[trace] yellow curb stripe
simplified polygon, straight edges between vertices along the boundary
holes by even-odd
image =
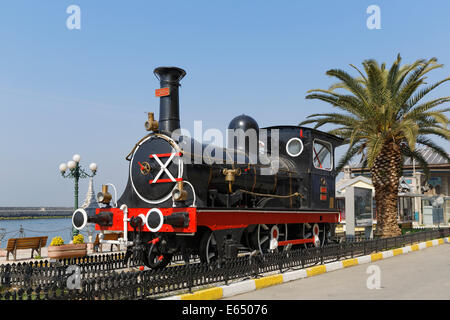
[[[350,259],[344,260],[343,259],[342,264],[344,268],[349,267],[356,265],[358,265],[358,261],[355,257],[354,259]]]
[[[306,269],[307,275],[308,277],[318,275],[326,272],[326,266],[324,265],[319,265],[321,266],[317,266]]]
[[[176,296],[183,300],[218,300],[223,298],[223,287],[216,287],[198,291],[193,293]],[[260,289],[278,284],[283,283],[283,273],[278,275],[274,275],[258,279],[254,279],[255,289]],[[307,277],[309,277],[322,274],[327,272],[326,265],[320,265],[305,269]],[[350,267],[359,264],[358,257],[353,259],[348,259],[341,261],[344,268]],[[431,240],[424,243],[411,245],[411,251],[419,251],[421,246],[425,245],[426,248],[433,246],[433,241]],[[383,253],[381,252],[369,255],[372,262],[383,259]],[[394,257],[395,256],[400,255],[404,253],[404,249],[409,247],[408,246],[391,250]],[[444,238],[436,239],[439,245],[450,241],[450,237],[446,237]]]
[[[382,253],[376,253],[369,255],[371,256],[371,260],[372,262],[375,261],[383,259],[383,257]]]
[[[184,294],[180,296],[181,300],[217,300],[222,298],[223,296],[223,289],[220,287],[215,287],[217,288],[212,288],[198,291],[191,294]]]
[[[280,275],[275,275],[262,278],[254,280],[256,289],[260,289],[277,284],[283,283],[283,277],[280,273]]]

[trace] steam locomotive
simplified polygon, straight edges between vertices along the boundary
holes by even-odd
[[[335,226],[340,220],[339,210],[335,208],[335,184],[334,151],[343,141],[338,137],[310,128],[295,126],[273,126],[260,129],[256,121],[248,115],[237,116],[230,123],[228,145],[223,148],[200,143],[180,133],[179,98],[180,81],[187,73],[178,67],[158,67],[153,71],[160,83],[160,88],[155,90],[155,94],[160,100],[159,122],[154,119],[153,113],[149,113],[144,127],[150,133],[137,142],[126,159],[130,162],[128,183],[121,197],[114,206],[109,205],[112,197],[104,184],[97,198],[102,207],[91,213],[79,208],[72,216],[73,226],[80,231],[89,223],[95,223],[97,231],[122,233],[117,241],[99,239],[103,243],[116,243],[127,247],[126,259],[133,257],[150,268],[161,268],[169,264],[174,254],[181,254],[187,263],[192,255],[198,255],[202,262],[215,263],[242,253],[260,254],[299,247],[322,246],[333,238]]]

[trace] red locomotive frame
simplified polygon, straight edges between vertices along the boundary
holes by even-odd
[[[166,233],[192,234],[196,232],[199,226],[208,227],[211,231],[241,228],[245,228],[251,225],[258,224],[325,223],[335,224],[340,222],[340,211],[332,211],[289,210],[245,209],[234,208],[226,209],[210,209],[190,207],[184,208],[157,208],[162,211],[163,216],[171,216],[173,213],[184,212],[188,213],[189,219],[189,225],[184,228],[177,228],[167,224],[163,224],[159,232]],[[97,213],[104,212],[113,212],[113,217],[112,226],[101,226],[96,223],[95,229],[101,231],[123,231],[123,221],[124,215],[122,210],[118,208],[107,208],[103,209],[97,209]],[[128,219],[142,215],[146,215],[150,208],[129,208],[127,217]],[[313,238],[307,239],[295,239],[278,242],[278,246],[284,246],[288,244],[296,244],[313,242]],[[143,232],[151,232],[145,224],[141,227]],[[129,221],[127,230],[133,229]]]

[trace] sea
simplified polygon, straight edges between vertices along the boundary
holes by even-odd
[[[12,238],[27,237],[48,236],[48,238],[46,246],[49,246],[52,239],[58,236],[62,238],[67,245],[72,239],[72,222],[71,217],[62,217],[60,218],[50,218],[10,219],[4,219],[0,220],[0,248],[5,248],[9,239]],[[86,242],[87,242],[91,234],[94,240],[97,233],[94,225],[88,225],[79,233],[83,234]]]

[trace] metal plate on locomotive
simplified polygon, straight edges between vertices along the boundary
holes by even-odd
[[[163,202],[170,198],[172,190],[175,188],[176,182],[182,179],[183,166],[179,151],[174,148],[177,144],[167,136],[153,135],[142,141],[136,149],[131,160],[130,167],[130,174],[132,186],[137,195],[144,201],[148,203],[155,204]]]

